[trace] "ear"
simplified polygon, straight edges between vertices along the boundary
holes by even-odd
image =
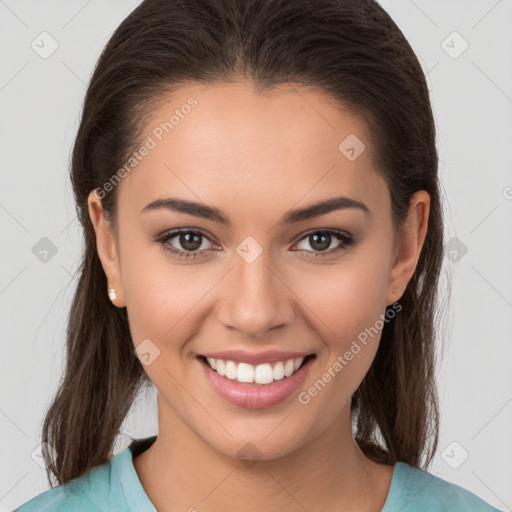
[[[95,231],[97,249],[100,260],[108,282],[108,290],[104,290],[106,295],[111,288],[115,289],[117,297],[111,302],[118,307],[125,307],[125,302],[124,291],[121,272],[118,247],[115,234],[112,227],[105,217],[102,206],[102,203],[95,189],[88,195],[88,205],[89,215]]]
[[[428,225],[428,220],[430,208],[430,196],[426,191],[421,190],[414,193],[411,198],[409,204],[409,211],[407,217],[402,225],[398,227],[397,237],[395,249],[395,258],[390,271],[386,299],[386,304],[390,305],[397,301],[404,293],[408,283],[413,275],[426,237]]]

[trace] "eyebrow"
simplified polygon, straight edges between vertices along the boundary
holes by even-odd
[[[280,222],[286,224],[291,224],[317,217],[337,210],[350,209],[358,209],[364,212],[366,215],[371,216],[369,208],[363,203],[352,198],[340,196],[317,202],[304,208],[292,210],[285,213]],[[163,208],[214,221],[226,226],[231,226],[231,221],[229,217],[219,209],[196,202],[179,198],[171,197],[169,198],[160,198],[150,203],[141,210],[141,214],[144,212],[152,211]]]

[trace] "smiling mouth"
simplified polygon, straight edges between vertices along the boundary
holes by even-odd
[[[274,382],[289,378],[310,360],[316,358],[316,354],[310,354],[305,357],[292,358],[270,363],[265,363],[254,365],[248,363],[202,356],[197,356],[201,361],[218,374],[229,379],[240,383],[261,385],[262,386],[268,385]]]

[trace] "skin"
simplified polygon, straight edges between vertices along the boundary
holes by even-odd
[[[153,446],[134,459],[134,465],[144,489],[158,511],[195,510],[202,511],[234,510],[329,511],[381,511],[391,484],[393,467],[377,464],[365,457],[351,435],[350,399],[370,367],[378,347],[380,332],[305,406],[298,402],[297,393],[273,407],[252,410],[233,405],[217,394],[199,370],[196,356],[207,351],[240,348],[255,352],[271,349],[316,353],[316,359],[299,391],[308,390],[366,328],[370,328],[402,295],[415,270],[427,230],[430,195],[420,190],[411,198],[409,214],[394,243],[389,189],[378,173],[364,122],[319,91],[288,83],[263,94],[256,93],[251,83],[243,80],[227,83],[186,85],[174,92],[146,125],[146,136],[192,95],[199,103],[118,185],[118,227],[113,230],[102,213],[99,197],[91,192],[88,209],[96,232],[98,252],[110,287],[118,293],[113,305],[127,308],[134,346],[149,338],[161,352],[145,370],[158,391],[159,434]],[[167,231],[180,228],[203,229],[212,241],[201,237],[205,257],[178,259],[153,240]],[[219,208],[233,221],[230,229],[214,221],[164,209],[140,213],[150,201],[173,195]],[[353,208],[335,211],[288,226],[278,222],[287,211],[342,194],[365,203],[372,215]],[[358,239],[354,245],[314,260],[315,247],[306,233],[328,229],[344,230]],[[355,134],[367,147],[353,162],[346,158],[337,147],[350,134]],[[262,254],[251,264],[240,257],[235,249],[249,235],[262,247]],[[258,462],[250,463],[237,452],[251,442],[261,456]],[[323,246],[324,254],[343,244],[335,236]],[[177,250],[186,250],[179,236],[168,242]]]

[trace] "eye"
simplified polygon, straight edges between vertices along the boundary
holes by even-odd
[[[164,250],[173,254],[178,258],[187,258],[187,259],[205,256],[206,250],[209,248],[204,246],[204,241],[212,242],[208,236],[200,230],[185,229],[181,229],[166,233],[155,241],[160,244]],[[180,245],[182,249],[176,247],[176,245]],[[170,243],[176,238],[176,242]]]
[[[300,244],[304,241],[312,247],[314,251],[308,251],[306,248],[306,252],[314,252],[315,256],[308,256],[313,258],[331,255],[347,248],[355,243],[354,237],[344,232],[336,230],[317,230],[308,233],[301,239]],[[326,251],[336,239],[337,239],[342,243],[338,243],[333,250]]]
[[[171,231],[166,233],[155,241],[162,246],[163,249],[178,258],[182,258],[191,259],[206,256],[209,248],[204,246],[205,241],[215,246],[211,240],[205,233],[200,230],[194,229],[180,229]],[[313,252],[315,256],[307,256],[314,258],[328,256],[343,250],[345,250],[356,242],[354,237],[342,231],[325,229],[313,231],[303,236],[299,243],[304,241],[312,247],[313,251],[305,249],[299,249],[308,252]],[[340,242],[333,250],[327,250],[336,239]]]

